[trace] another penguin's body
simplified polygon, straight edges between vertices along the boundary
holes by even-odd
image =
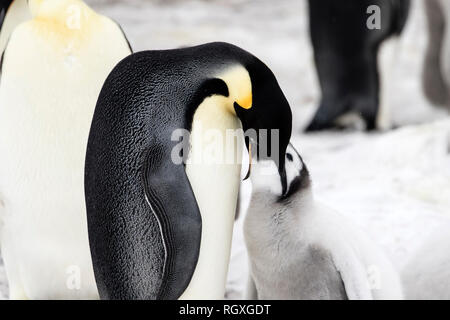
[[[248,298],[255,299],[400,299],[402,295],[400,281],[392,265],[378,248],[361,232],[354,228],[337,213],[315,202],[312,193],[308,171],[295,149],[290,145],[286,155],[286,165],[287,191],[283,194],[278,171],[270,161],[257,162],[252,174],[253,193],[244,228],[250,263],[250,276]]]
[[[94,278],[88,242],[83,179],[85,153],[90,125],[96,101],[102,85],[108,74],[118,61],[130,53],[129,45],[119,27],[108,19],[95,13],[82,2],[77,0],[31,0],[30,4],[34,13],[34,19],[19,26],[14,32],[5,51],[0,89],[0,193],[2,204],[0,215],[3,226],[1,230],[1,247],[10,287],[10,299],[23,299],[97,298],[98,294]]]
[[[402,278],[404,289],[406,299],[415,300],[450,300],[450,237],[448,233],[448,225],[435,231],[432,236],[419,249],[403,268],[402,273]]]
[[[430,0],[424,2],[427,16],[428,26],[428,45],[424,63],[423,74],[423,86],[425,94],[430,101],[435,105],[450,108],[450,24],[450,3],[446,0]]]
[[[6,46],[10,36],[14,29],[21,23],[31,19],[31,15],[28,6],[28,0],[3,0],[0,6],[0,53],[2,53]]]
[[[363,119],[367,130],[379,129],[379,121],[383,121],[380,108],[380,79],[378,67],[379,49],[382,43],[390,37],[400,34],[406,22],[409,9],[409,0],[354,0],[342,2],[331,0],[309,0],[310,31],[316,67],[322,95],[320,105],[315,115],[306,130],[314,131],[346,126],[343,122],[348,115],[355,115]]]

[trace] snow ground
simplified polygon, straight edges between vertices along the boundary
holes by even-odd
[[[274,71],[294,111],[294,145],[298,148],[311,171],[316,198],[339,211],[365,230],[383,248],[400,270],[423,242],[441,226],[450,223],[450,120],[447,112],[431,107],[422,94],[420,79],[423,52],[426,45],[426,31],[421,0],[413,0],[413,11],[405,32],[398,45],[389,67],[391,78],[387,100],[392,110],[393,121],[400,129],[384,133],[367,134],[356,132],[329,132],[310,135],[301,135],[301,129],[311,117],[318,102],[319,94],[309,39],[305,0],[134,0],[86,0],[99,12],[111,17],[121,24],[135,51],[150,49],[164,49],[199,44],[212,41],[226,41],[241,46],[261,58]],[[246,256],[242,233],[242,213],[235,230],[228,285],[227,298],[240,298],[246,279]],[[0,265],[0,294],[5,298],[7,294],[3,269]],[[243,202],[248,201],[249,186],[245,184]]]

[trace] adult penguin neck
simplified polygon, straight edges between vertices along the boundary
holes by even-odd
[[[213,96],[208,98],[200,105],[195,114],[190,138],[191,146],[189,157],[186,166],[186,171],[199,207],[202,219],[202,234],[199,258],[195,271],[190,284],[180,299],[223,299],[225,291],[226,279],[230,255],[233,226],[240,182],[243,137],[240,120],[230,110],[229,99],[219,96]]]

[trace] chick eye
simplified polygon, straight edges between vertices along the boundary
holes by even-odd
[[[287,152],[286,156],[288,160],[292,162],[293,161],[293,157],[292,154],[288,153]]]

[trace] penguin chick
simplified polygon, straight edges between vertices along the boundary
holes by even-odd
[[[251,177],[253,188],[251,201],[244,225],[245,239],[249,256],[250,275],[247,291],[247,299],[361,299],[365,300],[378,299],[402,299],[402,292],[400,279],[392,264],[365,234],[355,228],[338,214],[315,201],[313,195],[308,170],[295,148],[289,144],[285,157],[285,174],[281,175],[274,161],[263,160],[256,163]]]

